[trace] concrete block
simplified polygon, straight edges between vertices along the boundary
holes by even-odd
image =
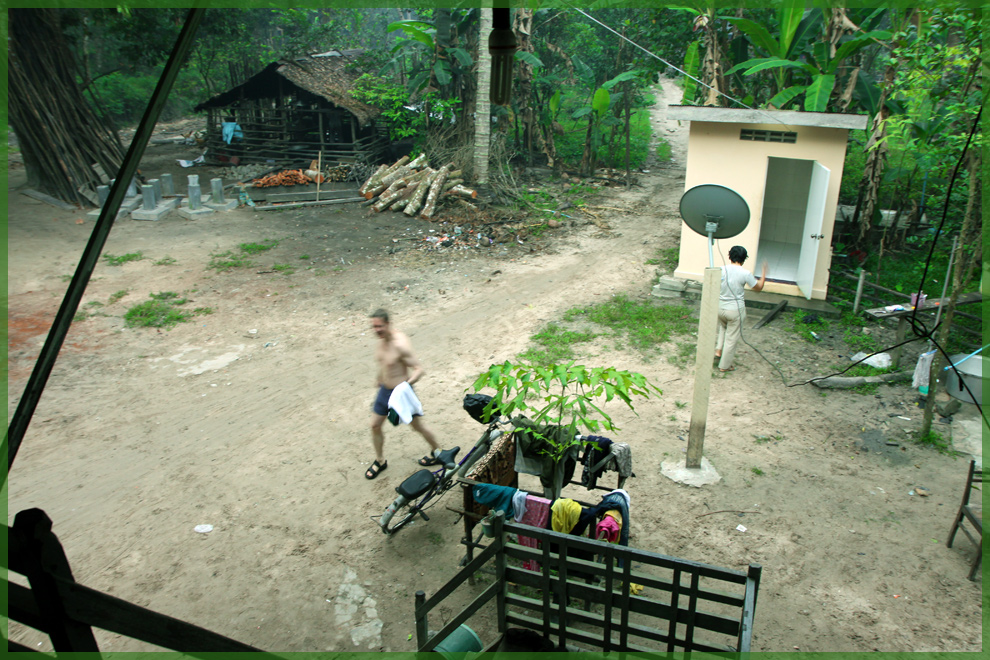
[[[203,206],[219,211],[228,211],[238,207],[238,203],[236,200],[226,200],[228,201],[221,202],[203,201]]]
[[[177,212],[183,218],[191,220],[197,219],[215,213],[215,210],[211,208],[203,207],[194,210],[187,208],[179,208]]]
[[[679,292],[684,291],[687,285],[687,281],[682,279],[677,278],[670,276],[664,276],[659,278],[658,283],[656,286],[663,289]]]
[[[666,298],[679,298],[684,294],[680,291],[662,288],[659,284],[653,287],[651,295],[655,297]]]
[[[135,209],[131,214],[132,218],[136,220],[157,221],[172,211],[174,207],[165,205],[158,205],[155,209],[149,210],[142,208]]]
[[[141,206],[143,202],[142,197],[125,198],[118,211],[117,220],[125,216]],[[95,220],[100,216],[102,209],[95,209],[88,212],[87,216]]]

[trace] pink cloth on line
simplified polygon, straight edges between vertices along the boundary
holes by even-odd
[[[618,543],[621,528],[618,522],[610,516],[605,516],[598,524],[596,528],[596,539],[605,540],[610,543]]]
[[[531,495],[527,495],[526,500],[526,510],[523,518],[518,521],[522,524],[540,528],[545,528],[550,512],[550,500],[542,497]],[[520,536],[518,539],[520,544],[527,547],[536,548],[538,543],[536,539],[529,537]],[[540,571],[540,566],[535,560],[525,560],[522,567],[527,570]]]

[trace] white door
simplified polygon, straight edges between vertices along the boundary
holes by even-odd
[[[807,299],[811,299],[813,282],[815,274],[818,254],[821,241],[824,237],[822,233],[830,170],[817,162],[813,162],[810,187],[802,236],[796,280],[796,284]]]

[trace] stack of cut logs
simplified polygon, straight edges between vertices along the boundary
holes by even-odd
[[[475,199],[477,192],[462,185],[461,170],[453,170],[453,164],[446,164],[437,171],[429,167],[423,154],[411,161],[408,157],[404,157],[391,166],[382,165],[364,184],[358,191],[368,200],[367,204],[378,213],[390,207],[393,211],[402,211],[409,216],[415,216],[418,212],[420,218],[429,219],[435,212],[442,194]]]
[[[252,181],[252,185],[257,188],[266,187],[302,185],[306,185],[311,183],[315,180],[301,170],[284,170],[280,172],[273,173]],[[315,171],[313,175],[319,175]]]

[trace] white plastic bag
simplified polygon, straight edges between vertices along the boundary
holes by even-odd
[[[880,353],[866,357],[868,354],[860,352],[851,357],[852,362],[859,362],[861,359],[863,363],[876,368],[887,368],[891,366],[892,362],[891,356],[887,353]]]

